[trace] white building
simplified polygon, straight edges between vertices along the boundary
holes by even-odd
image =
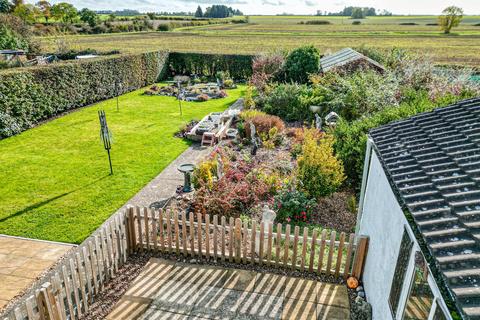
[[[459,316],[464,319],[480,319],[480,97],[419,115],[372,130],[369,135],[356,231],[370,237],[369,247],[364,270],[363,281],[367,299],[372,304],[373,320],[408,319],[454,319]]]

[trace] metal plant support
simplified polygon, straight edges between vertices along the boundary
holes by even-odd
[[[111,175],[113,175],[113,170],[110,152],[112,141],[112,136],[111,132],[108,127],[104,110],[99,110],[98,112],[100,124],[100,137],[104,145],[104,147],[107,152],[109,161],[110,171]]]
[[[182,107],[182,100],[184,96],[184,93],[182,89],[181,82],[182,81],[177,81],[178,90],[177,97],[178,102],[179,100],[179,105],[180,115],[183,116]]]

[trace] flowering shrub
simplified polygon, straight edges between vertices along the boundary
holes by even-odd
[[[250,82],[261,93],[265,92],[269,82],[273,80],[280,76],[284,62],[284,56],[281,54],[261,54],[263,55],[256,56],[253,61],[252,66],[253,73]]]
[[[210,189],[213,187],[214,176],[216,175],[217,165],[217,159],[210,159],[205,161],[204,161],[197,166],[194,171],[192,178],[192,182],[196,190],[197,189],[203,187]]]
[[[265,115],[260,114],[250,118],[245,124],[245,128],[247,137],[250,137],[250,123],[254,124],[257,133],[261,138],[263,134],[267,138],[269,133],[272,128],[276,128],[275,134],[281,133],[285,129],[285,125],[283,121],[277,116]]]
[[[341,161],[336,158],[333,151],[333,146],[334,140],[332,135],[326,135],[319,140],[315,139],[315,133],[311,130],[306,130],[304,140],[302,146],[302,152],[298,159],[298,172],[299,188],[304,191],[310,196],[316,198],[329,195],[336,191],[341,185],[345,179],[343,167]]]
[[[245,110],[241,112],[239,116],[242,120],[247,121],[248,121],[257,116],[264,116],[268,115],[264,112],[259,110],[253,109],[248,109],[250,110]]]
[[[197,96],[197,101],[201,102],[208,101],[210,99],[208,95],[206,94],[201,94]]]
[[[274,209],[277,214],[276,219],[278,222],[285,223],[311,222],[312,218],[313,212],[316,205],[316,201],[308,197],[307,194],[294,188],[288,187],[278,193],[278,195],[274,198]]]

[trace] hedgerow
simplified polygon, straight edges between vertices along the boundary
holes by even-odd
[[[99,58],[91,60],[62,63],[45,66],[7,70],[0,73],[0,138],[11,136],[32,127],[41,121],[66,111],[114,97],[117,91],[123,93],[131,91],[153,83],[160,79],[164,71],[168,54],[163,52],[152,52],[141,54]]]

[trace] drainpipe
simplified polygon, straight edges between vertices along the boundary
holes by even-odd
[[[358,209],[357,216],[357,220],[356,224],[355,233],[358,234],[360,227],[360,223],[362,218],[364,202],[365,193],[367,185],[368,176],[370,167],[370,165],[372,150],[373,141],[370,136],[368,136],[366,150],[364,165],[363,171],[361,191],[360,196]]]

